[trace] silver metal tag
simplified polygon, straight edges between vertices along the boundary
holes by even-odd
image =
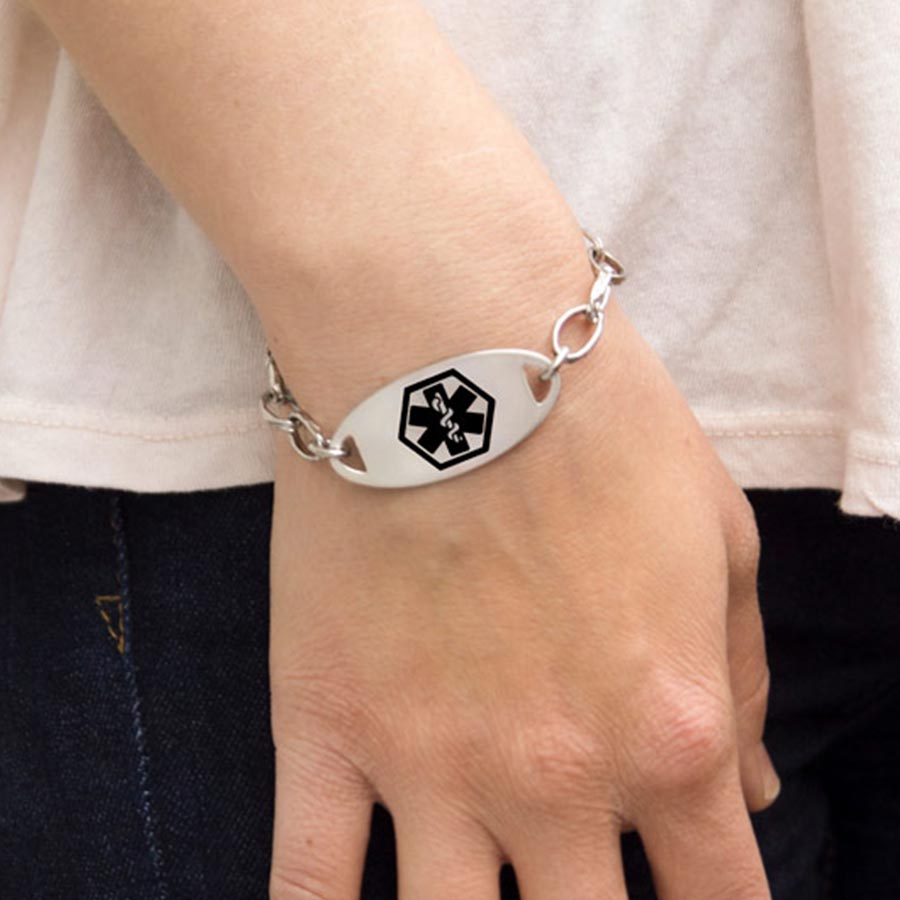
[[[552,362],[540,353],[518,349],[494,349],[449,358],[410,373],[386,385],[356,406],[338,427],[331,441],[339,447],[349,440],[356,450],[348,463],[344,458],[332,458],[329,463],[340,476],[357,483],[381,488],[414,486],[454,477],[493,460],[520,442],[544,420],[556,401],[561,386],[558,370],[549,378],[547,394],[538,402],[530,386],[527,367],[546,371]]]

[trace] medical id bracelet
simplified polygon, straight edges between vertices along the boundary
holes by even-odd
[[[266,421],[289,435],[294,450],[307,461],[327,460],[338,475],[358,484],[384,488],[417,486],[454,477],[491,461],[522,441],[547,417],[559,394],[561,365],[578,361],[593,349],[602,335],[611,286],[625,280],[624,268],[595,235],[582,228],[594,277],[588,300],[560,314],[552,330],[553,358],[525,349],[487,349],[444,359],[392,381],[366,398],[349,413],[330,439],[296,400],[284,382],[271,352],[267,350],[268,389],[261,396],[261,410]],[[574,351],[560,342],[564,325],[577,316],[585,316],[594,328],[583,346]],[[540,400],[536,398],[526,370],[539,370],[538,379],[549,383]]]

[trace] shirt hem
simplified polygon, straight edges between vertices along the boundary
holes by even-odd
[[[182,492],[270,482],[274,479],[275,449],[271,427],[261,421],[251,425],[231,419],[216,424],[212,419],[198,424],[183,432],[173,431],[169,422],[165,430],[136,433],[120,428],[85,428],[57,422],[11,421],[0,415],[0,477],[5,478],[147,492]]]
[[[274,480],[275,450],[273,429],[260,419],[257,410],[239,410],[221,417],[210,415],[185,421],[174,419],[135,423],[86,421],[0,410],[0,477],[150,492],[182,492],[270,482]],[[742,414],[700,413],[696,416],[730,474],[742,488],[824,488],[839,491],[839,509],[852,515],[900,517],[900,442],[859,431],[844,432],[837,415],[813,412],[773,412]]]
[[[843,429],[838,415],[823,413],[770,413],[738,415],[699,413],[698,420],[733,479],[743,488],[826,488],[839,492],[839,508],[847,514],[870,517],[885,516],[900,519],[900,441],[856,429]]]

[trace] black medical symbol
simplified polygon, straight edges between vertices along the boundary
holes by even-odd
[[[489,448],[495,401],[490,395],[455,369],[449,369],[404,388],[399,440],[438,469],[443,469],[486,452]]]
[[[468,433],[481,434],[484,429],[484,414],[467,412],[476,396],[473,392],[462,386],[457,388],[452,397],[448,398],[443,384],[426,387],[423,392],[429,406],[414,406],[410,408],[408,423],[417,426],[424,426],[425,430],[418,439],[419,445],[433,454],[442,442],[453,456],[471,449],[465,436]]]

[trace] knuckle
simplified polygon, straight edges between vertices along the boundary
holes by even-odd
[[[732,718],[727,701],[717,696],[706,686],[676,681],[662,690],[658,690],[647,707],[639,727],[639,737],[635,745],[633,760],[639,782],[647,790],[657,793],[681,793],[708,784],[734,757],[736,742]]]
[[[405,707],[394,713],[398,717],[390,731],[388,752],[390,776],[417,782],[424,777],[433,784],[444,784],[455,791],[460,783],[468,779],[474,766],[487,758],[496,742],[496,737],[488,722],[463,710],[437,702],[428,711],[418,707]]]
[[[310,785],[325,786],[336,799],[345,795],[355,796],[364,777],[358,760],[350,757],[341,747],[324,739],[308,736],[275,744],[275,758],[279,781],[287,787],[300,788]]]
[[[510,747],[508,765],[511,777],[520,796],[532,805],[544,808],[554,808],[580,797],[588,786],[594,786],[602,775],[609,754],[602,737],[584,724],[575,723],[557,715],[521,730]]]
[[[373,724],[370,711],[360,697],[356,688],[326,674],[309,672],[291,672],[272,679],[270,693],[272,729],[276,744],[304,735],[331,735],[335,740],[343,736],[358,743],[360,736],[370,733]]]

